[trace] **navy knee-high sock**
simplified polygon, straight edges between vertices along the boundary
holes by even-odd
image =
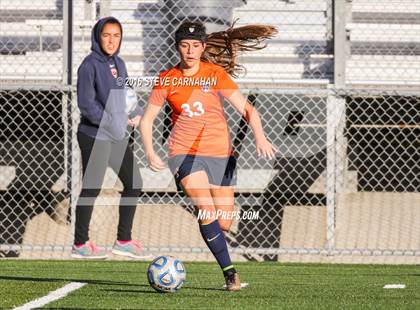
[[[205,242],[212,253],[215,257],[224,274],[228,271],[234,271],[234,267],[232,265],[223,231],[221,229],[218,220],[216,220],[209,224],[200,224],[200,231]]]

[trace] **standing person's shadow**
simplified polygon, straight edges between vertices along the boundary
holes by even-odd
[[[280,248],[280,239],[282,231],[282,226],[284,218],[284,210],[287,205],[325,205],[325,195],[312,195],[308,193],[310,187],[326,168],[326,149],[310,157],[292,158],[285,158],[281,157],[277,158],[273,168],[279,171],[275,177],[269,183],[262,194],[261,204],[252,206],[246,205],[241,206],[243,211],[253,211],[258,212],[259,218],[255,221],[240,221],[238,225],[238,231],[237,240],[241,246],[256,248],[265,248],[276,249]],[[277,261],[279,255],[262,255],[262,259]]]
[[[62,122],[62,97],[67,95],[63,93],[50,91],[34,91],[18,90],[16,91],[3,91],[0,96],[0,116],[2,120],[0,127],[0,165],[14,168],[14,175],[3,175],[3,179],[12,179],[6,188],[0,188],[0,245],[22,245],[27,222],[35,216],[43,212],[52,217],[56,215],[54,207],[68,196],[64,191],[53,191],[53,187],[64,172],[65,161],[64,150],[64,126]],[[0,257],[16,257],[20,254],[19,247],[12,249],[3,249],[0,253]],[[11,169],[3,170],[7,172]]]
[[[279,148],[279,152],[270,169],[278,171],[264,189],[263,193],[258,193],[257,203],[240,205],[243,212],[254,211],[260,216],[255,220],[241,220],[238,224],[238,232],[235,237],[234,246],[271,249],[275,250],[281,248],[280,244],[285,207],[302,205],[309,206],[325,206],[327,197],[322,193],[310,193],[309,189],[326,169],[326,128],[318,127],[299,127],[300,123],[307,123],[316,125],[325,123],[326,115],[326,101],[321,96],[317,99],[306,96],[286,95],[273,95],[272,100],[276,102],[275,106],[263,96],[257,94],[247,99],[258,109],[266,109],[269,115],[281,115],[263,120],[266,128],[277,128],[282,130],[273,130],[268,133],[268,138]],[[260,257],[265,260],[278,260],[278,254],[267,254]],[[241,130],[244,137],[248,130],[248,125],[244,122],[245,126]],[[247,255],[247,259],[254,259],[256,256]],[[240,145],[236,145],[237,151],[240,152]]]

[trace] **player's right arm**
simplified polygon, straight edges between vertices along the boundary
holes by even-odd
[[[165,165],[159,156],[155,152],[153,148],[153,136],[152,134],[154,121],[159,113],[161,109],[161,107],[153,104],[149,104],[146,109],[145,113],[140,123],[140,127],[145,153],[147,158],[149,162],[149,167],[154,171],[160,171],[164,169]]]
[[[145,113],[144,114],[140,123],[140,129],[144,147],[145,154],[147,158],[149,163],[149,167],[154,171],[160,171],[165,169],[165,165],[159,156],[155,152],[153,148],[153,125],[156,118],[164,104],[166,100],[167,94],[167,90],[158,82],[152,90]],[[159,77],[159,81],[160,81],[162,74]]]

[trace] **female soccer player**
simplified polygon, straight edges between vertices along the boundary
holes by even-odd
[[[160,74],[158,82],[152,91],[147,109],[140,125],[145,150],[151,170],[158,171],[164,169],[165,165],[152,148],[152,132],[153,122],[164,104],[167,100],[173,111],[172,119],[173,127],[169,143],[169,165],[177,184],[193,202],[203,216],[199,220],[200,231],[205,242],[215,257],[224,274],[227,290],[236,291],[241,289],[239,276],[231,262],[223,231],[228,231],[233,222],[229,214],[234,208],[234,187],[236,180],[235,170],[236,160],[233,155],[229,132],[223,109],[223,98],[227,99],[248,121],[254,133],[258,155],[270,159],[274,157],[276,149],[265,137],[258,112],[247,101],[240,93],[237,86],[231,79],[225,70],[234,75],[239,67],[234,60],[236,50],[257,49],[256,45],[241,44],[253,36],[255,42],[259,42],[264,38],[270,37],[275,29],[262,26],[250,26],[239,28],[207,35],[204,25],[200,23],[185,22],[176,30],[175,37],[176,47],[180,57],[180,64]],[[235,51],[227,42],[235,37],[237,43]],[[217,210],[226,211],[221,216],[217,216]]]

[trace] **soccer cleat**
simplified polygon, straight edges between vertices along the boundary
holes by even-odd
[[[114,245],[112,249],[112,253],[117,255],[134,258],[137,259],[146,259],[151,258],[151,256],[142,254],[142,250],[141,247],[140,242],[132,240],[128,242],[122,243],[121,242],[117,240],[114,244]]]
[[[239,275],[237,272],[235,272],[225,276],[226,288],[226,290],[231,291],[237,291],[241,290],[241,285]]]
[[[83,259],[105,259],[109,256],[104,253],[104,252],[99,250],[93,242],[89,241],[87,241],[83,246],[77,247],[73,244],[71,256],[72,258]]]

